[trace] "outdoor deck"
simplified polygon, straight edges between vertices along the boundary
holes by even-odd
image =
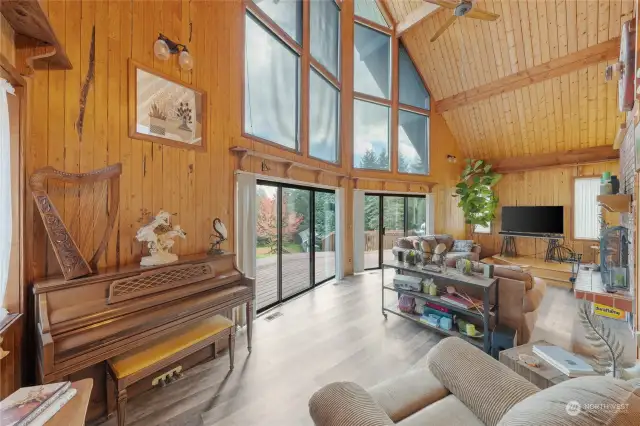
[[[309,288],[310,276],[309,257],[311,253],[291,253],[283,255],[282,282],[283,299]],[[260,309],[277,301],[277,255],[257,259],[256,288],[256,297],[257,309]],[[315,282],[319,282],[335,275],[335,252],[318,252],[316,256]],[[378,266],[378,251],[373,251],[365,252],[365,269]],[[385,260],[393,258],[390,250],[385,250]]]

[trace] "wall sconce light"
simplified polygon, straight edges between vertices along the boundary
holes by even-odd
[[[154,45],[154,53],[157,58],[161,60],[167,60],[171,54],[179,54],[179,65],[183,70],[188,71],[193,68],[193,59],[185,45],[174,42],[162,34],[160,33]]]
[[[457,161],[457,157],[449,154],[448,156],[447,154],[447,161],[450,163],[456,163]]]

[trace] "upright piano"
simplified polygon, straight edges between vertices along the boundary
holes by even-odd
[[[109,269],[94,275],[67,281],[61,277],[35,282],[33,288],[38,378],[41,384],[63,380],[72,374],[116,356],[207,317],[222,313],[228,313],[232,308],[246,304],[248,346],[250,351],[253,304],[256,283],[236,269],[234,253],[225,253],[217,256],[198,255],[181,257],[176,263],[154,267],[129,266]]]

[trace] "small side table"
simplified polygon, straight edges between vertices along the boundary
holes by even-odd
[[[533,345],[552,345],[544,340],[540,340],[506,350],[500,352],[499,357],[500,362],[541,389],[547,388],[570,379],[571,378],[541,359],[541,367],[530,367],[519,359],[519,354],[524,354],[541,358],[533,354]]]
[[[84,379],[76,382],[72,382],[71,387],[76,389],[77,391],[76,395],[55,414],[50,420],[45,423],[45,426],[83,426],[85,423],[85,419],[93,384],[93,379]]]

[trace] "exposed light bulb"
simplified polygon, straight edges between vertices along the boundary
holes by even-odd
[[[182,69],[188,71],[190,71],[193,67],[194,62],[192,57],[186,49],[180,53],[179,58],[179,64]]]
[[[161,60],[166,60],[168,59],[170,55],[170,51],[168,46],[166,42],[165,41],[161,39],[157,39],[154,44],[154,53],[157,58]]]

